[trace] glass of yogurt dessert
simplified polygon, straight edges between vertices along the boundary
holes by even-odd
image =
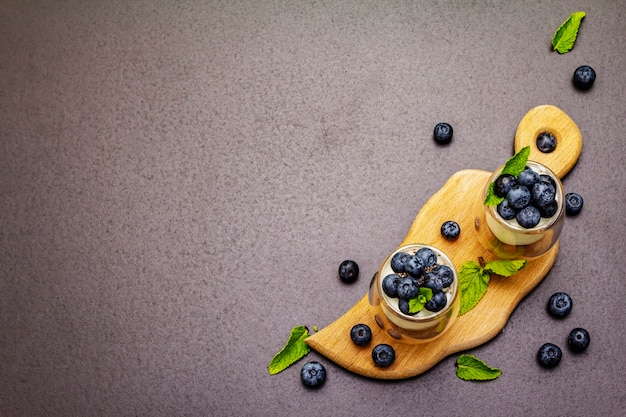
[[[547,167],[537,162],[527,161],[525,170],[517,176],[502,180],[501,175],[504,166],[499,167],[490,177],[480,197],[482,209],[477,210],[481,214],[474,220],[480,243],[492,253],[502,259],[533,258],[543,255],[557,242],[564,224],[565,202],[563,187],[558,177]],[[485,199],[494,188],[499,189],[500,197],[504,199],[499,204],[485,205]]]
[[[377,325],[394,338],[407,343],[417,343],[429,341],[439,336],[449,329],[458,315],[460,304],[460,296],[457,272],[451,260],[440,250],[432,246],[420,244],[410,244],[397,249],[386,258],[372,280],[369,291],[369,300]]]

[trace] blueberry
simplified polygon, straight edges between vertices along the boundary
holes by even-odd
[[[576,353],[582,352],[589,346],[590,342],[590,336],[587,330],[583,328],[574,328],[570,333],[568,337],[568,345],[571,350]]]
[[[357,324],[352,327],[350,334],[351,339],[356,345],[361,346],[365,346],[371,341],[372,337],[372,333],[370,327],[365,324]]]
[[[506,198],[511,208],[517,210],[521,209],[525,207],[530,203],[531,199],[531,193],[527,187],[521,184],[517,184],[512,186]]]
[[[498,213],[503,219],[508,220],[514,219],[517,213],[515,209],[511,207],[508,199],[504,199],[501,203],[497,205],[496,209]]]
[[[573,304],[571,297],[567,293],[563,292],[557,292],[552,295],[549,299],[547,305],[547,310],[549,314],[556,318],[563,318],[567,316],[570,312],[572,310]]]
[[[438,123],[434,129],[434,140],[439,144],[444,145],[450,143],[452,139],[453,133],[453,129],[450,124],[446,123]]]
[[[428,268],[436,264],[437,262],[437,255],[432,249],[425,247],[420,249],[419,249],[415,255],[416,257],[420,258],[423,262],[424,268]]]
[[[572,81],[575,87],[581,90],[588,90],[592,87],[594,82],[596,78],[596,74],[593,68],[587,65],[582,65],[577,68],[574,73]]]
[[[542,207],[547,206],[555,201],[556,195],[556,190],[549,182],[538,181],[532,186],[531,193],[533,201],[537,207]]]
[[[398,284],[397,288],[397,292],[398,298],[410,299],[416,297],[419,292],[419,288],[415,280],[411,277],[403,277]]]
[[[395,352],[392,346],[385,344],[379,344],[373,348],[372,353],[372,357],[375,365],[379,367],[389,367],[394,362],[395,358]]]
[[[514,176],[509,174],[501,174],[494,182],[494,193],[499,197],[505,197],[510,190],[512,186],[516,184],[517,182]]]
[[[405,271],[405,267],[404,265],[407,260],[411,257],[411,255],[405,252],[397,252],[392,258],[390,262],[392,270],[397,273],[404,273]]]
[[[454,241],[459,237],[460,233],[460,227],[458,223],[454,221],[450,220],[443,223],[441,227],[441,233],[444,238],[450,241]]]
[[[389,274],[383,278],[382,285],[383,292],[388,296],[393,298],[397,297],[397,289],[399,282],[403,279],[399,275],[395,274]]]
[[[308,387],[315,388],[321,387],[324,383],[326,379],[326,369],[321,363],[314,361],[304,364],[301,370],[301,380],[304,385]]]
[[[562,357],[562,352],[560,348],[556,345],[551,343],[544,343],[540,348],[537,353],[537,360],[542,367],[547,368],[552,368],[558,365]]]
[[[404,299],[402,298],[398,300],[398,307],[401,313],[402,313],[406,315],[413,315],[417,313],[410,313],[410,304],[409,299]]]
[[[535,206],[530,205],[518,211],[516,215],[516,219],[519,225],[527,229],[533,228],[539,223],[541,219],[541,215],[539,211]]]
[[[424,270],[424,263],[422,259],[416,256],[411,256],[405,263],[405,272],[409,274],[409,275],[413,277],[418,278],[423,274]]]
[[[557,201],[556,200],[551,203],[547,205],[542,207],[538,207],[539,211],[540,211],[541,217],[548,218],[549,218],[555,215],[558,211],[559,206]]]
[[[432,272],[428,272],[425,276],[423,287],[431,289],[433,293],[441,292],[443,289],[443,281],[441,277],[437,274]]]
[[[342,281],[346,283],[352,283],[356,281],[358,277],[359,273],[359,268],[357,263],[351,260],[345,260],[340,264],[339,269],[339,276]]]
[[[580,194],[574,192],[565,194],[566,214],[569,215],[577,215],[582,209],[584,201],[583,198]]]
[[[539,134],[536,140],[536,145],[539,150],[544,153],[549,153],[554,151],[556,147],[557,143],[555,138],[552,134],[547,132],[542,132],[544,133]]]
[[[452,269],[446,265],[437,265],[431,270],[429,274],[433,274],[439,277],[442,283],[442,287],[445,288],[449,287],[453,283],[454,277],[454,273]]]
[[[539,181],[539,174],[530,167],[526,167],[523,171],[519,173],[516,179],[517,183],[525,186],[530,189],[535,182]]]
[[[553,177],[547,174],[540,174],[539,176],[539,180],[541,181],[550,183],[555,189],[556,190],[557,189],[557,185],[556,182]]]
[[[441,310],[446,306],[447,302],[447,298],[445,292],[435,292],[432,297],[424,306],[428,310],[432,312],[437,312]]]

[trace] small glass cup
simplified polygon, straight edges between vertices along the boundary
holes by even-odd
[[[504,166],[497,169],[489,178],[481,194],[481,200],[478,204],[483,208],[478,210],[479,215],[475,219],[475,228],[477,232],[478,239],[485,248],[501,259],[536,258],[548,252],[558,240],[564,224],[564,206],[565,198],[562,184],[558,177],[546,166],[534,161],[528,161],[526,165],[541,175],[544,174],[550,176],[556,186],[556,200],[558,204],[557,212],[550,218],[542,218],[537,226],[528,229],[519,225],[515,219],[505,220],[497,213],[497,206],[485,206],[483,202],[489,188],[489,184],[497,179]]]
[[[397,249],[386,258],[371,281],[368,297],[376,323],[381,328],[387,331],[390,336],[401,341],[409,343],[421,343],[430,341],[438,337],[450,328],[458,315],[460,307],[460,292],[457,272],[451,260],[440,250],[432,246],[420,244],[410,244]],[[405,252],[412,255],[422,248],[429,248],[437,254],[437,264],[449,266],[453,273],[453,282],[446,290],[447,304],[442,310],[433,313],[423,308],[417,315],[406,315],[399,310],[398,299],[389,297],[382,289],[382,282],[385,276],[394,272],[391,267],[391,259],[397,252]]]

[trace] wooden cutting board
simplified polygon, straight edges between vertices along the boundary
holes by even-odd
[[[558,242],[545,254],[529,261],[526,267],[510,278],[492,276],[487,292],[475,308],[458,318],[451,328],[438,338],[428,342],[417,344],[404,343],[392,337],[377,325],[366,294],[361,300],[337,320],[306,339],[307,344],[313,349],[339,365],[353,372],[369,377],[383,379],[400,379],[419,375],[432,367],[448,355],[475,347],[492,339],[502,330],[515,307],[548,273],[555,261],[559,247]],[[420,243],[434,246],[446,253],[457,267],[469,260],[476,260],[481,256],[486,262],[496,258],[482,247],[476,238],[474,227],[476,214],[483,210],[482,203],[476,196],[481,193],[491,173],[479,170],[463,170],[453,175],[438,192],[431,197],[418,213],[408,233],[399,247],[413,243]],[[528,144],[531,148],[530,159],[546,165],[560,178],[567,174],[578,160],[582,147],[582,136],[579,129],[569,116],[557,107],[548,104],[532,108],[522,119],[515,134],[515,153]],[[396,361],[389,368],[379,368],[374,365],[371,355],[372,346],[385,342],[395,348]],[[373,336],[371,344],[365,347],[356,346],[350,339],[350,330],[356,323],[366,323],[372,330]],[[446,220],[455,220],[462,227],[460,236],[455,242],[450,242],[441,237],[440,226]],[[536,137],[543,132],[552,133],[557,140],[557,148],[551,153],[543,153],[536,148]]]

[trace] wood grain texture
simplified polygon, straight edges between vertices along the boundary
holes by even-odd
[[[516,274],[508,278],[492,276],[488,291],[476,307],[458,318],[451,328],[436,339],[419,344],[403,342],[392,337],[387,333],[387,328],[381,329],[374,319],[374,309],[370,306],[367,294],[339,319],[309,337],[306,341],[310,347],[348,370],[368,377],[384,379],[401,379],[418,375],[431,368],[444,358],[453,353],[469,349],[489,341],[501,331],[516,306],[548,273],[555,261],[558,251],[558,243],[541,257],[529,260],[527,266]],[[412,243],[420,243],[434,246],[445,252],[457,267],[469,260],[475,260],[481,256],[486,262],[496,258],[483,247],[476,238],[475,219],[483,209],[481,193],[491,172],[476,170],[464,170],[454,174],[426,203],[419,212],[400,246]],[[530,111],[521,122],[515,141],[516,151],[526,145],[531,145],[531,159],[536,160],[536,135],[547,130],[557,136],[557,150],[549,154],[541,154],[542,163],[548,166],[560,177],[566,174],[574,165],[582,147],[582,138],[576,126],[566,114],[553,106],[541,106]],[[379,368],[375,366],[371,357],[372,346],[385,342],[395,347],[396,361],[389,368]],[[372,329],[373,335],[372,343],[365,347],[356,346],[350,339],[350,330],[356,323],[365,323]],[[450,242],[441,237],[440,226],[446,220],[455,220],[461,226],[461,235],[456,241]],[[526,130],[536,132],[534,139]],[[564,144],[574,147],[574,151],[565,148]],[[569,142],[576,142],[577,134],[579,146]]]

